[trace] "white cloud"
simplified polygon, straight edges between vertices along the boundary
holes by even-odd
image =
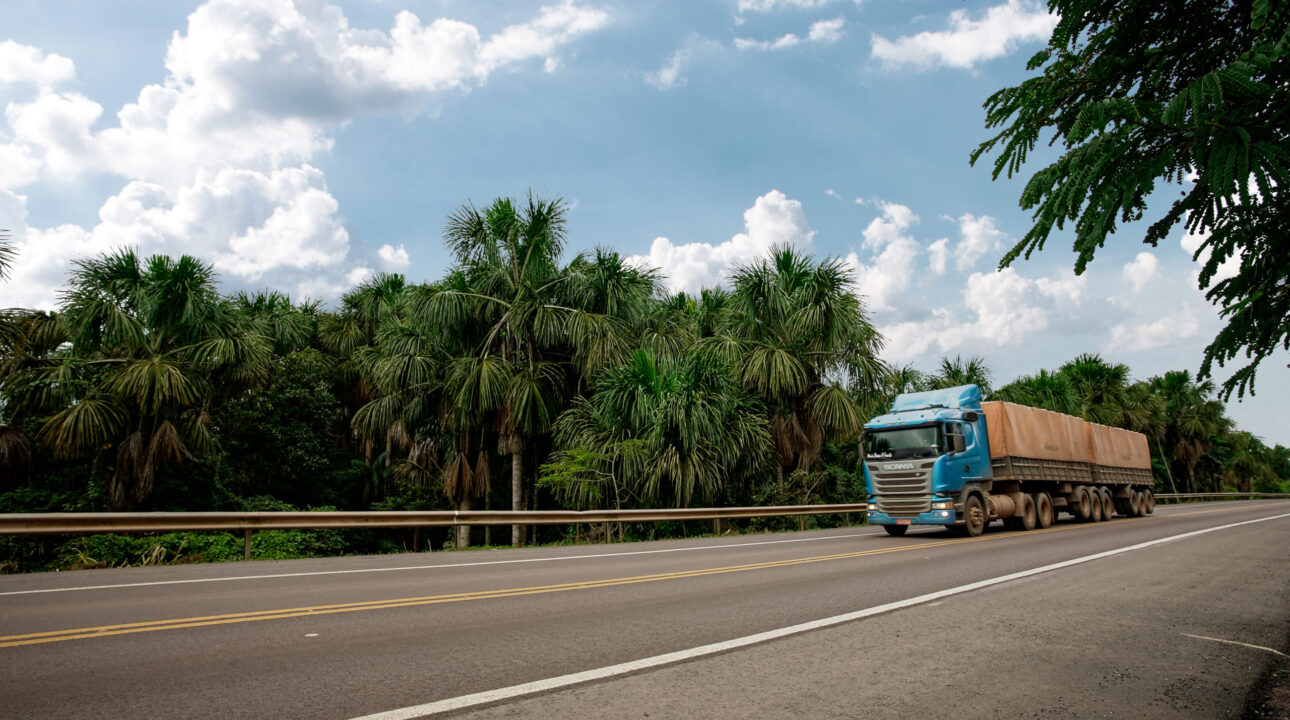
[[[1184,340],[1196,337],[1199,333],[1199,319],[1189,304],[1174,313],[1150,323],[1136,324],[1122,323],[1112,327],[1110,337],[1103,347],[1104,352],[1151,350],[1176,344]]]
[[[1035,285],[1039,292],[1051,299],[1059,306],[1078,306],[1082,304],[1088,286],[1088,275],[1076,275],[1070,270],[1064,271],[1053,277],[1040,277],[1035,280]]]
[[[691,52],[686,49],[679,49],[673,55],[671,59],[656,71],[646,74],[646,81],[660,90],[667,90],[685,84],[686,80],[681,73],[691,56]]]
[[[933,274],[937,276],[944,275],[947,269],[949,254],[948,246],[949,238],[942,238],[930,244],[927,249],[929,256],[929,266]]]
[[[989,216],[977,217],[969,213],[960,216],[958,220],[961,238],[955,250],[956,260],[956,268],[960,271],[965,271],[973,267],[983,255],[999,249],[1001,239],[1007,236],[997,228],[995,219]]]
[[[737,38],[733,41],[738,50],[778,50],[793,47],[799,44],[800,40],[795,34],[789,33],[778,38],[772,41],[760,41],[747,38]]]
[[[74,62],[68,58],[55,54],[47,54],[35,47],[19,44],[11,40],[0,42],[0,85],[13,84],[31,84],[39,88],[49,88],[73,80],[75,76]]]
[[[952,309],[944,307],[932,310],[930,317],[922,320],[893,323],[880,328],[889,341],[883,356],[894,362],[904,362],[930,351],[945,353],[965,349],[980,351],[990,348],[1019,347],[1028,339],[1050,328],[1053,317],[1059,314],[1071,314],[1081,303],[1086,282],[1082,277],[1026,278],[1011,267],[997,272],[974,273],[968,278],[962,294],[966,317],[962,318]]]
[[[71,177],[77,175],[96,162],[99,153],[89,130],[103,112],[100,105],[76,93],[41,93],[34,101],[26,103],[11,103],[6,107],[5,114],[17,151],[36,163],[34,168],[26,173],[29,182],[42,171],[58,177]]]
[[[834,19],[817,21],[810,26],[808,37],[809,42],[830,44],[836,42],[841,38],[845,20],[842,16]]]
[[[788,33],[774,40],[757,40],[749,38],[735,38],[734,43],[736,48],[740,50],[753,50],[770,51],[781,50],[795,47],[803,43],[803,38],[793,33]],[[804,42],[819,44],[832,44],[841,38],[845,18],[839,17],[834,19],[817,21],[811,25]]]
[[[1159,263],[1156,257],[1148,252],[1140,252],[1134,260],[1124,265],[1122,271],[1123,278],[1130,283],[1135,294],[1140,293],[1145,285],[1157,276]]]
[[[970,18],[966,10],[955,10],[948,17],[949,30],[923,32],[892,41],[875,34],[872,38],[872,56],[893,67],[911,66],[921,70],[941,66],[971,69],[978,63],[1008,54],[1021,42],[1042,41],[1048,38],[1057,20],[1043,5],[1033,0],[1009,0],[1006,4],[990,7],[983,18],[975,20]]]
[[[41,165],[41,161],[33,155],[31,149],[25,145],[11,144],[0,144],[0,188],[16,189],[35,181],[38,177]]]
[[[123,247],[134,247],[142,254],[190,254],[212,264],[228,278],[283,287],[316,275],[335,278],[344,274],[350,243],[334,198],[329,194],[321,171],[309,166],[279,170],[266,174],[250,170],[226,169],[211,173],[202,171],[194,184],[174,191],[158,184],[134,180],[105,202],[99,212],[100,223],[89,229],[69,224],[45,230],[25,227],[25,197],[0,190],[0,226],[20,228],[13,240],[17,253],[12,280],[4,286],[5,303],[48,308],[54,305],[55,288],[62,287],[74,260]]]
[[[470,90],[500,69],[538,60],[549,73],[559,68],[561,48],[610,21],[607,12],[567,0],[541,8],[534,18],[485,37],[473,25],[444,18],[425,23],[409,11],[399,12],[389,32],[352,28],[341,9],[323,0],[209,0],[189,15],[186,31],[174,33],[166,52],[164,81],[141,88],[137,99],[116,112],[116,125],[97,130],[104,108],[80,94],[54,88],[76,77],[71,60],[10,42],[0,43],[0,83],[22,80],[39,86],[33,100],[9,103],[0,132],[0,187],[10,190],[47,178],[103,173],[125,179],[124,188],[102,205],[99,224],[90,229],[66,226],[43,230],[25,227],[25,200],[10,191],[3,198],[7,214],[23,218],[14,237],[20,253],[14,269],[15,281],[0,287],[8,303],[28,297],[47,306],[72,259],[130,243],[145,252],[191,253],[245,282],[312,283],[311,287],[336,289],[345,278],[351,248],[338,203],[310,159],[332,146],[331,132],[358,115],[421,111],[438,92]],[[380,260],[389,267],[406,261],[406,250],[392,248]]]
[[[796,9],[810,9],[826,6],[835,0],[739,0],[738,7],[738,12],[770,12],[781,8]]]
[[[390,271],[397,271],[406,268],[410,265],[410,257],[403,244],[401,244],[396,248],[388,244],[381,246],[378,251],[378,255],[385,270]]]
[[[862,249],[869,250],[869,262],[862,262],[858,253],[849,253],[843,260],[851,269],[856,280],[858,292],[865,297],[870,310],[877,312],[893,310],[896,298],[908,288],[915,274],[917,258],[921,251],[921,246],[907,231],[919,218],[908,207],[893,203],[882,204],[883,216],[873,219],[863,232]]]
[[[629,256],[628,262],[640,266],[659,267],[666,276],[669,290],[692,292],[721,284],[735,265],[748,263],[766,255],[774,245],[787,245],[809,249],[815,233],[807,226],[801,203],[788,197],[778,190],[772,190],[759,198],[744,214],[746,232],[735,235],[729,241],[715,245],[704,243],[673,244],[667,237],[658,237],[652,243],[648,255]]]

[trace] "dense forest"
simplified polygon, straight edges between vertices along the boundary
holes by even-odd
[[[884,345],[842,263],[783,248],[734,270],[726,287],[668,295],[656,271],[633,266],[605,248],[567,257],[565,205],[532,198],[463,206],[448,219],[444,236],[455,263],[437,282],[416,285],[400,275],[376,274],[345,295],[337,309],[274,292],[221,294],[213,268],[195,257],[142,257],[128,248],[76,262],[55,312],[13,308],[0,312],[0,511],[616,508],[857,502],[865,497],[857,441],[862,425],[900,392],[977,383],[988,398],[1038,406],[1145,433],[1150,442],[1158,492],[1289,491],[1290,451],[1234,427],[1212,384],[1183,369],[1138,381],[1127,367],[1088,353],[999,386],[980,358],[944,358],[936,368],[894,367],[879,359]],[[0,538],[0,571],[241,557],[240,538],[225,534],[174,534],[156,537]],[[710,523],[625,527],[468,528],[431,535],[433,547],[602,540],[711,532]],[[257,558],[409,549],[411,531],[279,531],[256,534]],[[735,529],[815,526],[848,522],[846,517],[822,516],[804,520],[753,520]],[[0,242],[0,270],[14,261],[12,247]]]

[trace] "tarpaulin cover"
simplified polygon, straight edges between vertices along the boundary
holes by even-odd
[[[1150,469],[1151,464],[1146,435],[1124,429],[1105,426],[1093,423],[1089,423],[1094,464],[1113,467]]]
[[[1087,423],[1082,419],[1054,412],[1011,403],[994,401],[982,403],[987,429],[991,458],[1018,457],[1071,462],[1092,462],[1091,441]]]

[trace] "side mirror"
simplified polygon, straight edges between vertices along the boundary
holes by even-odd
[[[966,448],[965,443],[965,437],[962,435],[952,435],[952,452],[956,453],[960,453],[964,452]]]
[[[979,418],[979,414],[974,411],[968,411],[964,413],[963,418],[965,422],[971,423],[975,423]]]

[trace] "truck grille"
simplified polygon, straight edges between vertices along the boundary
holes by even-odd
[[[893,463],[875,462],[868,465],[875,493],[875,500],[879,511],[895,516],[913,516],[929,511],[931,504],[931,470],[935,460],[925,460],[906,463]],[[892,464],[913,465],[913,469],[888,470],[883,468]]]

